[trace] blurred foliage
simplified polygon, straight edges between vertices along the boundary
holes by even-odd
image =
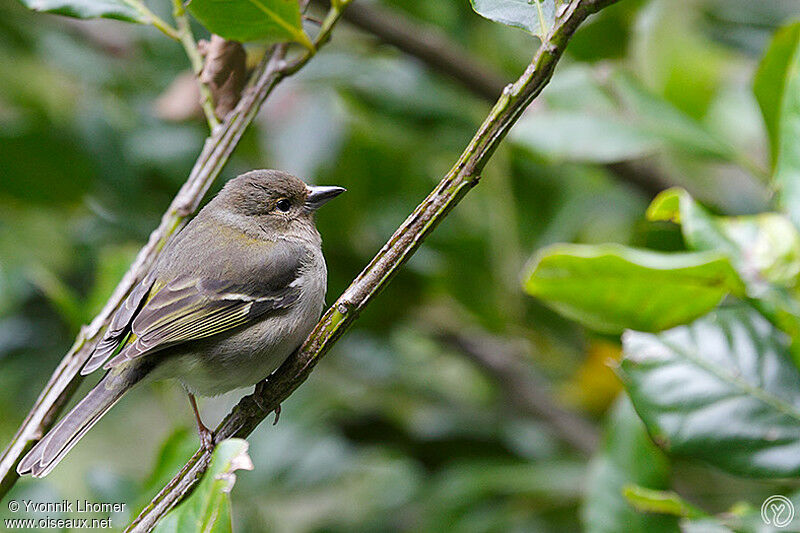
[[[793,341],[800,329],[796,281],[798,273],[796,124],[798,41],[796,0],[624,0],[590,19],[576,34],[553,79],[495,155],[479,187],[457,207],[284,407],[279,425],[263,424],[249,439],[254,471],[240,473],[231,497],[234,531],[381,531],[610,531],[695,530],[757,530],[760,504],[769,494],[792,493],[796,478],[797,408]],[[80,327],[98,311],[188,173],[207,133],[201,117],[172,123],[159,115],[155,102],[190,65],[179,46],[149,26],[106,20],[83,21],[31,12],[14,0],[0,0],[0,362],[0,437],[7,442]],[[255,167],[280,167],[316,183],[342,185],[349,191],[318,214],[330,271],[329,300],[341,292],[455,159],[489,108],[486,102],[418,62],[342,24],[328,47],[272,95],[224,172],[225,179]],[[111,517],[117,528],[130,521],[198,446],[189,408],[179,386],[157,383],[133,392],[92,431],[48,479],[20,481],[8,498],[56,501],[66,498],[128,503],[124,512]],[[606,429],[599,449],[589,461],[564,442],[552,425],[510,403],[502,382],[438,338],[444,325],[521,342],[527,349],[526,362],[558,392],[553,399]],[[537,38],[475,15],[469,1],[384,0],[402,14],[437,27],[483,64],[514,80],[538,45]],[[593,325],[614,318],[614,334],[599,333],[558,314],[524,292],[519,281],[534,254],[575,285],[548,282],[562,297],[570,290],[568,316],[581,319],[590,305]],[[575,255],[554,257],[554,242],[595,247],[612,242],[618,258],[600,257],[620,284],[600,283]],[[624,326],[653,330],[696,318],[724,297],[722,309],[669,333],[627,335],[621,368],[633,400],[613,399],[620,386],[605,365],[616,366]],[[207,424],[221,419],[240,392],[201,402]],[[106,17],[139,19],[129,4],[108,0]],[[666,291],[665,265],[700,256],[715,261],[676,269]],[[687,270],[716,265],[712,275],[684,290]],[[147,6],[166,20],[173,6],[152,0]],[[509,0],[527,21],[537,7]],[[768,479],[723,478],[719,469]],[[637,180],[618,171],[633,159]],[[676,186],[647,206],[663,183]],[[677,505],[652,512],[660,496]],[[555,1],[542,1],[544,17],[557,8]],[[612,317],[613,302],[621,302],[625,317]],[[35,6],[63,13],[54,0]],[[256,57],[264,47],[254,42],[248,52]],[[703,509],[700,519],[679,509]]]

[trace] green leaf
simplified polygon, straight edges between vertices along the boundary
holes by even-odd
[[[23,4],[31,10],[62,15],[82,19],[105,18],[146,24],[151,23],[149,19],[142,13],[123,0],[20,0]]]
[[[522,29],[543,40],[553,26],[555,20],[556,0],[470,0],[473,8],[480,15],[493,21]]]
[[[534,260],[525,277],[524,286],[528,293],[541,299],[559,312],[592,328],[603,332],[618,333],[629,327],[643,331],[658,331],[691,321],[711,310],[730,292],[737,293],[741,291],[740,282],[728,259],[716,253],[669,254],[633,249],[617,245],[570,245],[560,244],[543,249]]]
[[[536,112],[526,114],[512,130],[511,139],[518,144],[556,160],[568,160],[595,163],[607,163],[633,159],[645,156],[656,150],[660,145],[660,139],[627,120],[613,116],[592,115],[585,112]]]
[[[757,215],[732,217],[718,217],[711,214],[693,199],[685,189],[673,188],[660,193],[651,204],[646,215],[649,220],[671,221],[682,225],[682,230],[688,246],[695,250],[713,250],[726,253],[743,278],[753,278],[752,282],[765,281],[787,287],[794,287],[800,272],[800,234],[785,216],[774,213],[765,213]]]
[[[800,226],[800,146],[797,141],[800,137],[800,23],[796,23],[779,30],[776,34],[756,74],[754,85],[754,92],[762,112],[770,141],[770,150],[774,182],[778,190],[778,202],[796,225]]]
[[[253,466],[247,451],[248,443],[241,439],[229,439],[220,443],[214,451],[210,465],[202,480],[189,497],[160,521],[156,529],[156,533],[167,533],[189,531],[201,531],[211,533],[231,532],[230,493],[236,480],[235,471],[239,469],[252,470]]]
[[[800,235],[794,226],[785,216],[773,213],[736,217],[716,217],[699,204],[683,189],[673,188],[659,194],[647,210],[648,219],[680,223],[687,246],[696,251],[715,251],[726,255],[744,283],[747,297],[767,317],[796,340],[800,338],[800,306],[793,294],[800,272]]]
[[[678,494],[672,491],[656,490],[632,484],[627,486],[623,489],[623,493],[626,499],[635,507],[641,511],[652,513],[666,514],[678,517],[695,518],[702,518],[708,515],[703,511],[682,499]]]
[[[210,31],[227,39],[244,42],[259,40],[272,42],[295,41],[310,49],[315,48],[303,29],[298,0],[192,0],[188,7],[189,11]]]
[[[669,452],[703,460],[737,475],[756,477],[797,477],[800,472],[800,373],[790,360],[786,338],[756,312],[743,308],[718,310],[688,326],[679,327],[658,335],[629,331],[623,337],[624,358],[620,367],[622,377],[634,406],[656,442]]]
[[[624,488],[632,484],[642,485],[655,489],[667,488],[669,481],[669,465],[666,458],[650,439],[643,425],[626,396],[621,395],[610,412],[601,449],[591,461],[587,483],[586,495],[582,511],[582,519],[586,533],[616,533],[622,531],[633,533],[651,533],[677,531],[677,520],[673,517],[639,513],[623,496]]]

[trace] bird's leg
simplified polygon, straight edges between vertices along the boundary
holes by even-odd
[[[264,392],[266,388],[269,384],[268,379],[265,379],[256,384],[253,396],[253,399],[260,409],[263,411],[269,412],[267,407],[262,403],[260,399]],[[281,407],[279,404],[273,411],[275,414],[275,418],[273,422],[273,426],[277,424],[280,416],[281,411]]]
[[[194,413],[197,425],[199,435],[202,446],[209,452],[213,451],[213,432],[207,427],[203,423],[200,416],[196,401],[195,396],[187,391],[188,397]]]

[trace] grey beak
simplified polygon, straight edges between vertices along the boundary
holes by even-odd
[[[313,211],[317,209],[340,194],[346,191],[346,189],[338,186],[307,186],[308,190],[308,195],[305,204],[306,208]]]

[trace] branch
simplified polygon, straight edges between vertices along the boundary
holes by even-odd
[[[326,312],[299,350],[251,394],[242,398],[215,430],[214,444],[232,437],[245,438],[304,381],[318,362],[344,333],[368,304],[387,284],[436,226],[478,181],[480,173],[498,145],[527,106],[549,81],[569,39],[586,16],[618,0],[573,0],[557,19],[549,37],[539,48],[532,61],[518,80],[504,89],[499,99],[453,167],[407,219],[348,288]],[[126,531],[133,532],[150,531],[161,517],[179,502],[198,482],[209,463],[211,451],[201,448],[141,513]]]
[[[262,103],[280,81],[298,70],[311,59],[320,45],[327,41],[340,13],[340,8],[332,8],[315,40],[315,50],[307,50],[291,61],[285,61],[286,45],[276,45],[253,73],[250,84],[235,109],[229,113],[222,125],[216,128],[206,140],[203,149],[187,179],[163,216],[160,225],[151,234],[147,244],[141,249],[136,259],[116,288],[103,309],[88,326],[82,327],[77,339],[56,369],[10,443],[0,456],[0,497],[6,494],[17,480],[16,466],[22,457],[50,428],[82,380],[79,371],[94,349],[103,331],[129,292],[149,271],[169,237],[181,228],[186,218],[196,210],[205,193],[225,165],[244,132],[257,113]]]
[[[457,349],[467,356],[502,386],[503,393],[522,411],[543,419],[552,427],[564,441],[589,456],[596,450],[599,440],[598,431],[592,424],[580,416],[557,405],[547,392],[548,386],[532,372],[530,366],[524,363],[522,354],[507,342],[485,335],[466,335],[450,331],[438,335],[440,340]]]

